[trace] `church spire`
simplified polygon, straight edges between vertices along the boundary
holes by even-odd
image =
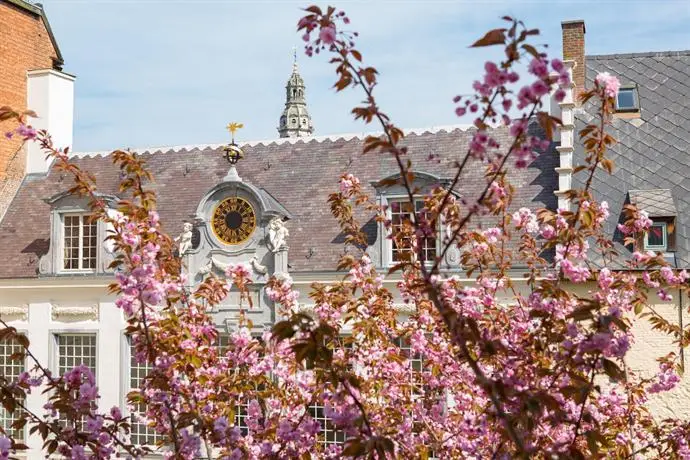
[[[293,48],[293,68],[292,73],[286,85],[286,100],[285,107],[281,116],[278,131],[281,138],[286,137],[304,137],[311,136],[313,132],[313,127],[311,118],[307,110],[305,95],[305,87],[304,82],[298,70],[296,48]]]

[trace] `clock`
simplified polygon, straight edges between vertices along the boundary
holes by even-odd
[[[235,197],[230,197],[220,202],[214,210],[211,222],[211,226],[216,237],[226,244],[239,244],[247,240],[253,232],[256,226],[256,218],[254,210],[250,204],[244,199]]]

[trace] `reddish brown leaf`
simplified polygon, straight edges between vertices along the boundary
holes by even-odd
[[[495,29],[488,32],[480,39],[474,43],[469,47],[477,47],[490,46],[498,44],[505,44],[505,33],[506,29]]]

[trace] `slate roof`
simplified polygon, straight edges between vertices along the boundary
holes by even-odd
[[[593,187],[595,198],[609,202],[612,216],[608,223],[608,231],[614,236],[617,219],[630,191],[648,191],[647,193],[635,192],[638,196],[643,195],[645,200],[650,197],[654,190],[668,190],[672,200],[665,193],[657,207],[673,206],[677,217],[676,232],[676,258],[679,266],[690,266],[690,51],[586,56],[586,72],[587,84],[591,85],[597,73],[605,71],[618,77],[622,84],[637,84],[641,111],[639,119],[615,118],[611,132],[619,143],[610,149],[610,156],[615,162],[614,174],[610,176],[603,170],[597,171]],[[590,104],[576,116],[576,131],[589,121],[594,110]],[[581,187],[585,179],[583,171],[574,176],[573,187]],[[581,148],[576,148],[575,164],[583,164]]]
[[[677,213],[670,189],[657,189],[655,190],[633,190],[629,191],[630,202],[636,205],[638,209],[646,211],[649,217],[675,217]]]
[[[294,272],[334,270],[343,249],[342,240],[336,221],[330,214],[327,202],[328,194],[337,190],[338,177],[345,172],[353,172],[373,196],[374,190],[370,184],[397,172],[397,168],[391,156],[376,154],[361,155],[362,137],[346,137],[286,139],[244,145],[245,157],[236,167],[243,180],[263,189],[288,210],[292,217],[287,223],[289,231],[289,264]],[[47,252],[50,234],[50,206],[43,200],[69,188],[71,179],[52,169],[47,176],[27,176],[0,224],[0,278],[36,277],[39,257]],[[183,221],[192,215],[204,194],[223,179],[229,167],[222,157],[220,146],[156,149],[141,153],[155,179],[154,189],[159,195],[159,210],[165,230],[176,236],[181,230]],[[466,152],[472,133],[471,129],[449,129],[436,132],[411,133],[404,139],[417,170],[447,178],[453,171],[453,163]],[[516,189],[513,207],[544,207],[555,208],[557,180],[558,155],[553,151],[540,155],[527,169],[511,169],[509,178]],[[119,176],[107,155],[81,154],[74,160],[80,167],[95,174],[100,192],[115,194]],[[475,161],[461,178],[460,193],[468,197],[476,197],[485,184],[484,167]],[[369,235],[376,236],[376,224],[369,215],[359,217]],[[496,129],[493,134],[502,145],[507,144],[508,134],[505,129]],[[439,162],[426,160],[430,154],[438,155]]]

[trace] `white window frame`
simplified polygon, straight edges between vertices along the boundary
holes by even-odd
[[[238,427],[243,436],[248,435],[249,428],[247,424],[248,412],[248,406],[249,402],[238,402],[235,407],[235,419],[232,421],[232,425]],[[217,341],[215,345],[220,359],[224,359],[224,352],[230,344],[230,338],[232,334],[231,332],[227,332],[222,329],[218,329]],[[259,338],[259,336],[252,334],[252,338]]]
[[[51,362],[50,367],[54,375],[60,375],[60,357],[59,336],[92,336],[95,340],[94,349],[95,347],[95,362],[94,369],[92,369],[96,386],[100,387],[98,374],[99,370],[99,336],[98,331],[87,329],[62,329],[58,330],[49,330],[50,338],[51,338],[50,343],[51,350],[50,355]],[[66,419],[63,418],[61,414],[57,414],[61,424],[66,423]],[[82,419],[81,424],[80,430],[84,430],[85,419]]]
[[[94,249],[95,253],[94,268],[84,268],[84,245],[83,239],[84,225],[92,214],[87,212],[64,211],[59,213],[59,237],[58,272],[69,273],[92,273],[97,271],[100,260],[100,233],[99,228],[100,226],[98,221],[93,222],[95,229],[96,245]],[[78,255],[78,268],[65,268],[65,219],[68,217],[79,217]]]
[[[663,231],[662,235],[663,237],[663,241],[662,245],[650,245],[648,242],[649,231],[645,232],[644,241],[644,246],[645,250],[657,251],[666,252],[668,248],[668,226],[666,222],[654,221],[651,227],[658,226],[662,227]]]
[[[147,447],[155,451],[158,447],[155,442],[163,438],[163,436],[154,431],[155,429],[143,425],[141,422],[135,421],[131,418],[134,414],[129,409],[127,402],[127,394],[134,389],[132,386],[132,347],[131,336],[124,334],[123,344],[124,352],[122,353],[123,359],[122,368],[127,370],[121,373],[124,378],[122,384],[123,389],[122,394],[122,407],[126,409],[123,413],[130,418],[130,441],[134,444],[140,447]],[[137,444],[132,440],[133,430],[135,423],[143,428],[144,433],[137,433],[137,435],[147,438],[153,438],[154,444]],[[145,366],[144,364],[138,363],[139,366]]]
[[[52,346],[51,357],[53,360],[50,367],[55,375],[59,375],[60,361],[59,336],[93,336],[95,339],[95,369],[93,369],[94,377],[98,386],[99,354],[98,346],[99,344],[99,336],[98,331],[88,329],[80,330],[68,329],[66,330],[50,330],[51,338],[51,348]]]
[[[324,447],[343,445],[347,440],[347,434],[333,425],[332,419],[326,416],[325,411],[325,406],[318,403],[308,406],[309,415],[313,418],[313,420],[319,423],[320,427],[318,434],[318,438],[317,443]]]
[[[9,432],[9,427],[14,421],[18,419],[17,412],[21,412],[21,408],[17,407],[14,415],[11,415],[0,405],[0,423],[4,428],[6,423]],[[15,361],[10,365],[8,365],[10,355],[3,355],[2,357],[3,365],[0,366],[4,375],[4,368],[8,367],[8,366],[21,368],[20,373],[26,371],[27,371],[27,359],[26,355],[23,362]],[[20,436],[15,436],[16,441],[25,441],[27,437],[26,434],[26,426],[20,430],[12,430],[15,434],[20,432]],[[2,347],[12,346],[16,344],[18,349],[22,350],[24,348],[17,343],[16,339],[11,342],[7,340],[2,342]],[[18,334],[27,335],[28,337],[27,331],[17,330]],[[26,404],[26,397],[23,402]]]
[[[400,262],[393,260],[393,241],[389,238],[391,234],[391,230],[384,227],[381,233],[383,242],[383,256],[382,258],[383,266],[393,266]],[[386,208],[386,216],[387,220],[392,221],[392,217],[391,206],[393,202],[409,202],[409,197],[405,195],[397,195],[387,195],[382,197],[382,203]],[[435,247],[436,257],[438,257],[441,248],[440,245],[440,232],[438,224],[437,226],[435,239],[436,241]],[[423,202],[423,197],[419,196],[414,196],[414,202]],[[427,265],[431,265],[435,262],[431,260],[427,260],[423,262]]]

